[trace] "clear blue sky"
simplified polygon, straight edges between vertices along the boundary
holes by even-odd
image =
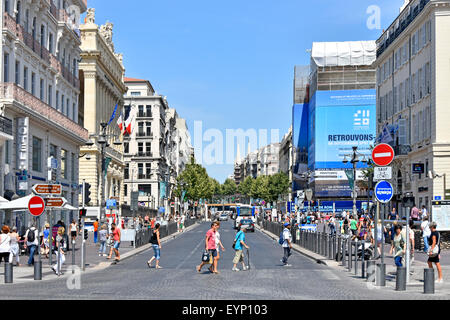
[[[107,21],[114,23],[114,40],[116,52],[123,53],[127,77],[149,79],[157,91],[166,96],[171,107],[176,109],[180,116],[187,119],[189,129],[193,134],[193,121],[203,120],[203,129],[216,128],[222,131],[225,137],[225,129],[280,129],[280,139],[287,131],[291,123],[294,65],[309,65],[309,56],[306,50],[311,48],[313,41],[338,41],[377,40],[382,30],[370,30],[365,26],[369,15],[365,12],[370,5],[378,5],[381,10],[381,28],[386,28],[398,14],[403,0],[280,0],[230,0],[226,1],[196,0],[130,0],[126,1],[108,0],[88,0],[88,7],[96,8],[96,23],[100,25]],[[205,165],[210,176],[222,182],[233,172],[233,165]]]

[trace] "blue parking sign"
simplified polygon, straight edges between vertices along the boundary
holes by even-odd
[[[387,203],[391,201],[394,192],[392,184],[386,181],[381,181],[376,184],[375,189],[375,195],[378,201],[382,203]]]

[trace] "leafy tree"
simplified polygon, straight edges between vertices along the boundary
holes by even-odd
[[[281,172],[274,175],[270,176],[269,177],[269,188],[270,200],[268,201],[276,201],[280,195],[281,195],[285,194],[289,192],[290,183],[289,182],[289,178],[285,173]]]
[[[243,182],[239,184],[238,189],[237,189],[239,193],[246,196],[250,196],[251,194],[251,190],[253,183],[254,185],[255,180],[253,177],[249,176],[245,178]]]
[[[235,182],[231,179],[226,179],[223,185],[222,184],[222,189],[223,195],[231,196],[232,195],[236,194],[237,190],[237,187]]]
[[[193,201],[198,201],[201,199],[211,199],[214,192],[214,184],[211,179],[208,175],[205,168],[198,164],[196,164],[193,156],[190,163],[186,165],[185,170],[181,173],[177,179],[178,185],[176,190],[176,194],[180,197],[182,190],[182,186],[184,183],[184,190],[186,190],[186,198]]]
[[[269,185],[269,177],[267,176],[258,176],[254,181],[251,187],[250,192],[250,197],[262,199],[266,201],[270,201],[271,197],[270,198]]]

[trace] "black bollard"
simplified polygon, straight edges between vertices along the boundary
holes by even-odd
[[[435,282],[434,269],[432,268],[425,268],[424,271],[424,294],[434,294],[435,292]]]
[[[34,280],[42,280],[42,261],[35,261],[34,264]]]
[[[5,263],[4,272],[4,282],[7,283],[13,283],[13,268],[12,263]]]
[[[406,289],[406,267],[397,267],[396,282],[396,291],[405,291]]]

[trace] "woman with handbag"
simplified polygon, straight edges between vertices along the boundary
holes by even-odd
[[[154,256],[148,261],[147,262],[148,267],[151,268],[152,261],[156,259],[155,269],[160,269],[163,267],[159,266],[160,256],[161,243],[160,242],[160,231],[159,233],[160,224],[156,223],[153,230],[152,231],[152,235],[150,241],[151,244],[154,251]]]
[[[436,222],[431,222],[429,226],[431,231],[431,236],[430,234],[429,241],[430,247],[428,253],[429,258],[428,259],[428,264],[429,268],[433,268],[433,264],[434,262],[438,271],[438,278],[437,283],[443,283],[443,279],[442,270],[440,263],[440,234],[436,230],[437,225]]]
[[[9,260],[12,264],[14,260],[15,257],[16,262],[16,266],[20,266],[19,244],[20,238],[20,237],[17,232],[17,227],[13,227],[11,232],[9,234],[11,240],[10,241],[10,246],[11,248]]]

